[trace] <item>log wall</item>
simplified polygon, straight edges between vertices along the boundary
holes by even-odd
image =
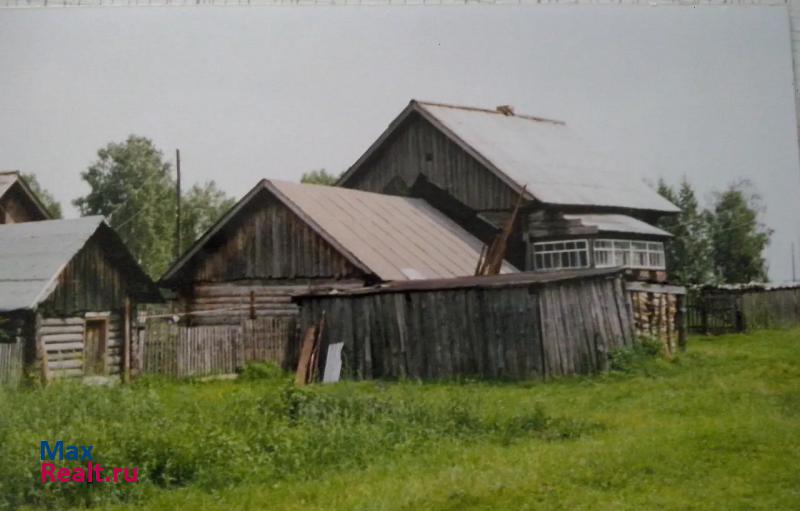
[[[621,276],[592,278],[539,285],[508,286],[496,288],[471,288],[299,297],[301,331],[325,317],[321,348],[320,375],[329,343],[343,342],[343,377],[358,379],[379,378],[405,378],[444,379],[469,376],[518,379],[554,377],[595,372],[606,368],[607,353],[635,343],[629,305]],[[291,354],[292,360],[296,361],[299,348],[295,342]]]
[[[363,281],[357,280],[330,281],[324,280],[312,280],[307,283],[278,281],[274,284],[214,283],[197,284],[186,294],[180,297],[175,306],[175,312],[189,313],[186,317],[186,323],[193,326],[229,325],[238,327],[244,319],[256,319],[270,317],[295,317],[298,313],[298,306],[292,302],[292,296],[320,287],[328,288],[347,289],[363,285]]]
[[[57,378],[79,378],[84,376],[84,334],[85,318],[77,315],[72,317],[43,317],[39,331],[41,342],[43,343],[49,380]],[[113,376],[121,373],[124,338],[122,314],[120,310],[108,314],[108,326],[106,342],[106,375]]]

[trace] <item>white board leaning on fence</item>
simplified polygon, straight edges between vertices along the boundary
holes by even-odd
[[[343,345],[342,341],[338,343],[330,344],[327,351],[326,363],[323,378],[323,383],[334,383],[339,382],[340,378],[342,363],[341,356]]]

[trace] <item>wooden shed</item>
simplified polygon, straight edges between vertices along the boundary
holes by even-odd
[[[389,378],[445,379],[459,377],[508,378],[514,379],[547,378],[600,371],[606,367],[609,353],[635,343],[631,313],[621,269],[602,269],[552,273],[522,273],[494,276],[403,282],[336,293],[314,293],[298,296],[303,327],[315,326],[325,316],[319,352],[321,356],[318,374],[322,374],[329,344],[343,343],[342,356],[343,377],[356,379]]]
[[[455,277],[473,274],[483,247],[480,241],[423,200],[372,193],[335,187],[262,180],[187,251],[162,277],[161,284],[177,293],[173,309],[187,327],[227,326],[241,333],[243,349],[247,352],[279,353],[275,362],[282,363],[288,341],[296,331],[297,305],[291,301],[292,296],[313,290],[358,288],[380,282]],[[273,332],[279,332],[281,347],[261,350],[262,340],[249,337],[274,338]],[[209,331],[205,337],[228,334],[220,330]],[[503,272],[517,271],[513,266],[505,264]]]
[[[0,318],[3,337],[0,341],[0,381],[15,383],[27,368],[29,373],[46,381],[59,377],[119,376],[130,366],[131,320],[136,303],[140,301],[160,301],[158,289],[136,262],[114,230],[105,223],[101,216],[66,220],[51,220],[5,225],[0,225]]]
[[[0,224],[7,224],[52,219],[51,215],[18,171],[0,171]]]

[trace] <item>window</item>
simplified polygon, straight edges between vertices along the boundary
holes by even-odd
[[[584,268],[589,266],[588,248],[588,244],[587,240],[572,240],[570,241],[548,242],[539,242],[533,244],[533,267],[537,270],[552,270],[576,268]]]
[[[644,269],[665,269],[665,260],[663,243],[659,242],[628,241],[620,240],[599,240],[594,241],[594,247],[595,267],[608,267],[619,266]]]

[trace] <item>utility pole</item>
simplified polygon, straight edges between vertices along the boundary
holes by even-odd
[[[180,150],[176,148],[176,168],[177,172],[176,193],[176,233],[175,254],[176,260],[181,254],[181,169]]]
[[[792,242],[791,247],[792,269],[792,282],[796,282],[795,261],[796,261],[795,252],[795,244],[796,243]]]

